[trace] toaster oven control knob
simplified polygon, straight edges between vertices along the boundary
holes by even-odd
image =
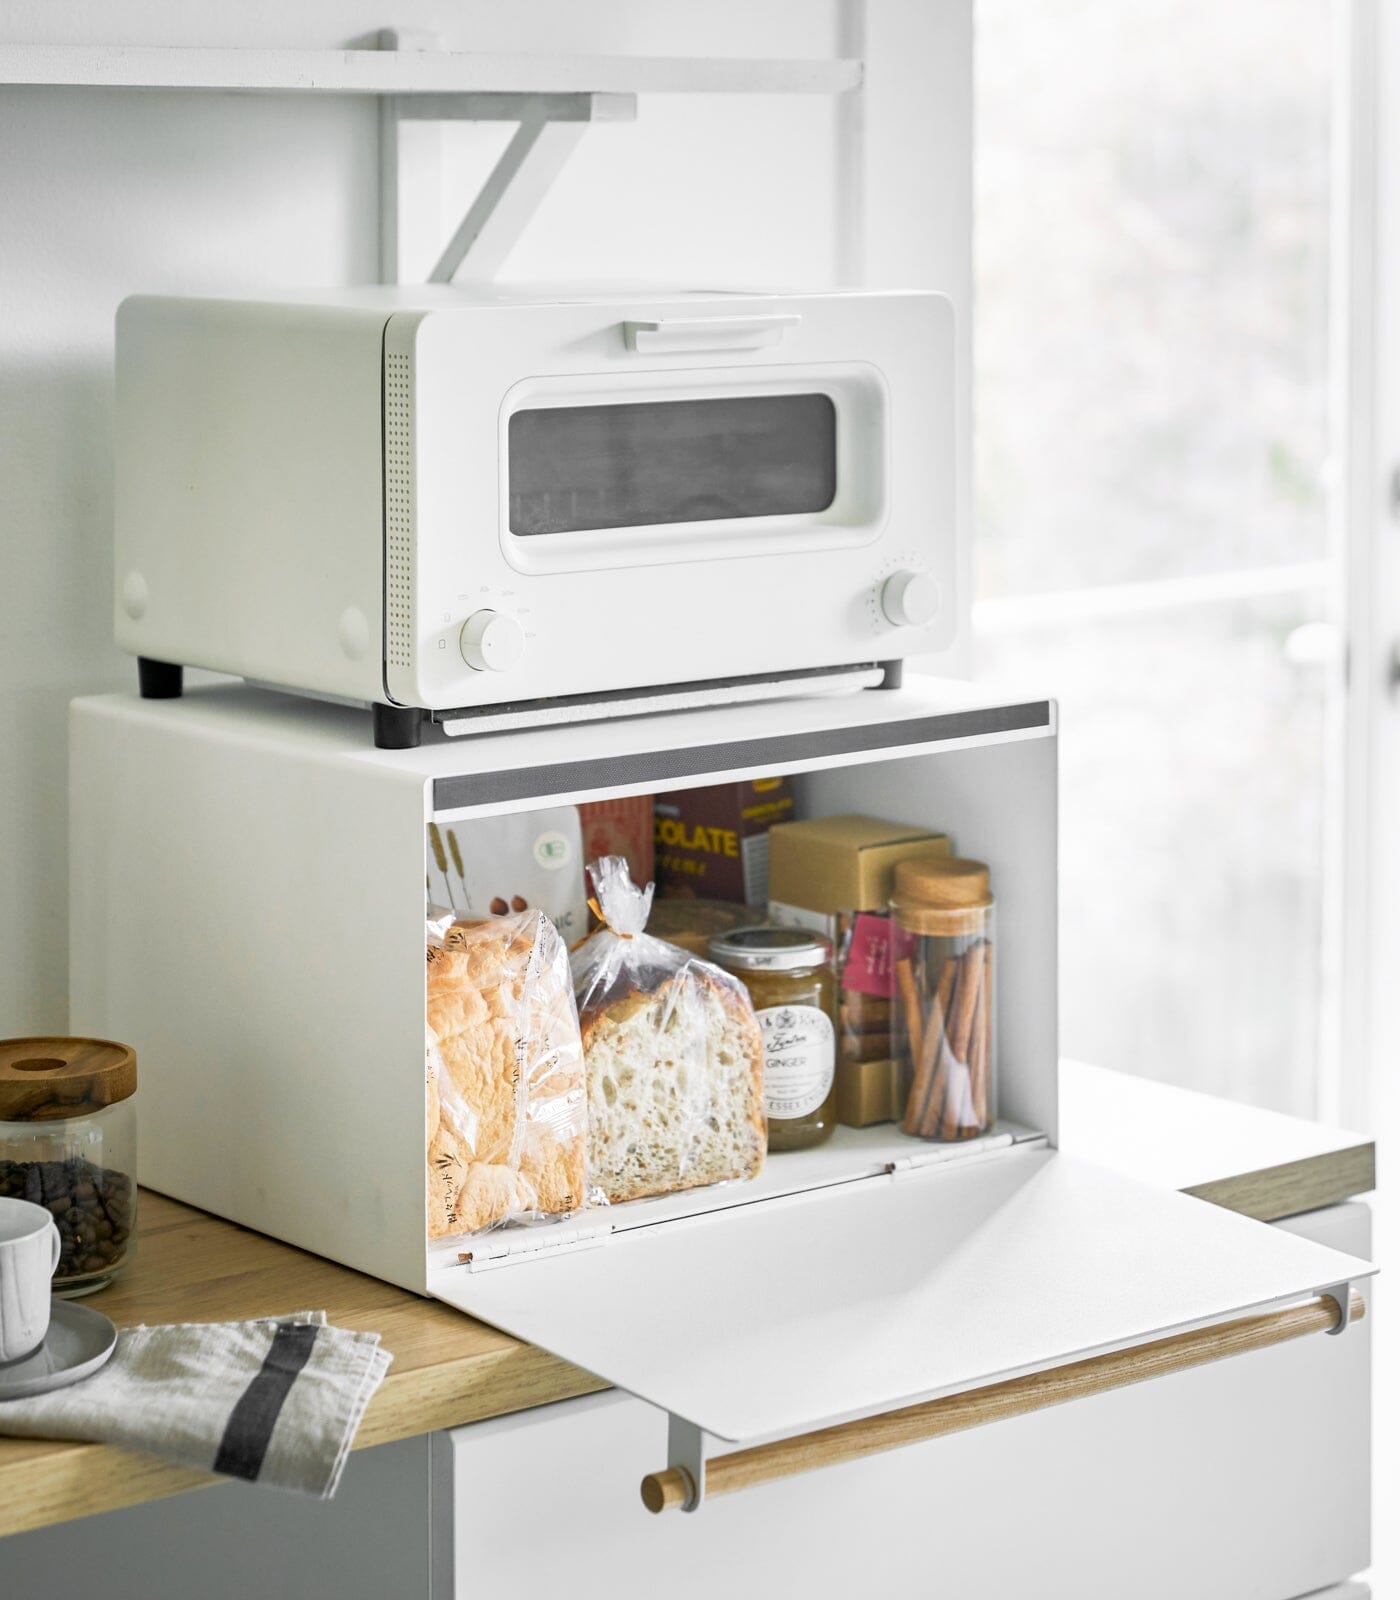
[[[880,591],[880,608],[886,620],[894,626],[922,627],[932,621],[938,610],[940,599],[938,587],[932,578],[914,571],[903,570],[894,573],[884,581]]]
[[[506,672],[519,661],[524,651],[525,637],[520,624],[513,616],[490,609],[481,609],[471,614],[462,626],[460,634],[460,651],[468,666],[478,671]]]

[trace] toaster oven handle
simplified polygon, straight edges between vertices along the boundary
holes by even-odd
[[[703,1460],[697,1470],[703,1475],[703,1494],[696,1494],[689,1469],[675,1465],[644,1477],[640,1494],[648,1510],[695,1509],[703,1498],[710,1498],[1076,1400],[1322,1332],[1339,1333],[1366,1314],[1365,1302],[1355,1289],[1340,1285],[1296,1304],[1113,1351],[992,1385]]]
[[[777,313],[768,315],[718,318],[668,318],[656,321],[628,321],[621,324],[627,349],[640,354],[675,354],[716,351],[755,351],[778,346],[790,329],[797,328],[802,319],[799,313]]]

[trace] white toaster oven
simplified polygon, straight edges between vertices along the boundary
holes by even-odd
[[[938,293],[727,293],[568,295],[371,287],[262,301],[134,297],[117,317],[116,638],[140,658],[143,694],[178,695],[186,664],[373,706],[379,744],[416,744],[425,713],[455,732],[721,697],[754,698],[825,681],[890,685],[904,655],[947,646],[956,624],[954,317]]]

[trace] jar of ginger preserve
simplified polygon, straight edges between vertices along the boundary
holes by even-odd
[[[835,1049],[835,982],[830,944],[825,938],[795,927],[752,926],[714,935],[709,944],[710,959],[740,979],[747,986],[764,1037],[764,1094],[770,1152],[800,1151],[829,1139],[836,1125]]]

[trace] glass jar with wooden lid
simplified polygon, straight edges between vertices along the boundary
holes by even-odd
[[[54,1293],[72,1298],[104,1287],[132,1258],[136,1217],[136,1053],[126,1045],[100,1039],[45,1036],[0,1040],[0,1196],[25,1199],[46,1207],[60,1230],[60,1255],[53,1282]]]
[[[962,1140],[987,1132],[996,1120],[995,978],[994,968],[995,904],[986,863],[952,856],[924,856],[897,864],[892,908],[896,924],[896,998],[891,1039],[901,1071],[905,1106],[901,1126],[905,1132],[929,1139]]]
[[[831,946],[826,938],[794,927],[750,926],[715,935],[709,945],[710,959],[740,979],[747,987],[764,1037],[764,1094],[770,1153],[807,1149],[828,1140],[836,1125],[836,1035],[834,1022],[836,993]]]

